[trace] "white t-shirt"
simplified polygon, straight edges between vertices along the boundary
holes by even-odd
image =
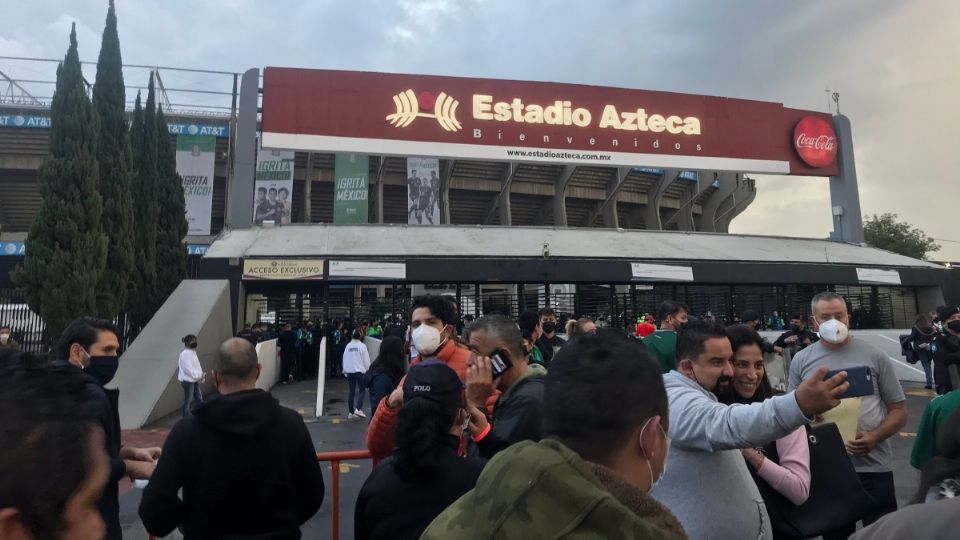
[[[356,340],[351,340],[344,351],[343,358],[343,373],[365,373],[369,367],[371,363],[367,347],[362,341]]]
[[[203,377],[203,370],[201,366],[197,355],[194,350],[187,348],[182,351],[179,356],[179,369],[178,380],[182,382],[199,382]]]

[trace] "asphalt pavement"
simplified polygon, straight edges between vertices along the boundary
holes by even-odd
[[[346,406],[347,388],[345,379],[337,378],[327,382],[323,417],[315,418],[316,396],[316,380],[275,387],[272,392],[283,405],[297,411],[303,416],[318,452],[326,452],[365,449],[365,433],[368,419],[348,419]],[[909,458],[918,425],[924,409],[934,393],[923,388],[922,371],[904,363],[899,357],[899,343],[895,341],[899,331],[857,331],[856,335],[885,351],[898,364],[897,369],[907,396],[908,422],[902,432],[893,438],[896,491],[901,507],[909,500],[917,488],[919,473],[909,465]],[[340,513],[341,539],[353,539],[353,512],[355,500],[372,466],[369,460],[341,463]],[[304,539],[331,538],[332,512],[332,488],[330,463],[323,463],[326,492],[325,500],[319,512],[302,527]],[[124,530],[124,537],[131,540],[146,540],[148,536],[138,518],[136,510],[140,499],[140,490],[123,484],[121,500],[121,520]],[[147,429],[123,433],[125,444],[143,445],[161,444],[166,432],[178,420],[172,416]],[[370,417],[369,397],[365,397],[367,404],[365,410]],[[166,538],[181,538],[177,532]]]

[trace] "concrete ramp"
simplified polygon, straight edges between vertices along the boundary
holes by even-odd
[[[214,365],[216,352],[223,341],[232,336],[232,328],[229,295],[229,282],[225,280],[184,280],[165,302],[121,358],[118,372],[110,387],[120,389],[119,411],[122,429],[137,429],[180,409],[182,402],[182,390],[177,379],[179,354],[183,348],[181,338],[188,334],[198,335],[198,354],[201,365],[208,374],[203,390],[206,395],[213,387],[212,378],[209,374]]]

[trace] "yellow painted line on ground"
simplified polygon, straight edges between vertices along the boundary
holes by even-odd
[[[909,432],[901,432],[898,434],[902,437],[917,437],[917,433]]]
[[[350,463],[340,463],[339,467],[341,475],[342,474],[349,473],[351,468],[359,468],[359,465],[357,465]]]
[[[906,392],[907,395],[919,397],[931,397],[931,398],[936,396],[935,392],[931,390],[918,390]]]
[[[334,424],[338,424],[342,422],[344,420],[340,419],[334,419],[330,421],[332,422],[330,423]]]

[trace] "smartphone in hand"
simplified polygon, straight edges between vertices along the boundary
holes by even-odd
[[[501,375],[512,367],[512,363],[507,356],[503,355],[499,352],[497,352],[490,356],[491,362],[493,380],[501,376]]]
[[[874,394],[874,389],[873,376],[868,366],[858,366],[850,368],[830,371],[825,375],[826,380],[843,371],[847,373],[846,383],[849,382],[849,389],[839,398],[842,399],[857,397],[862,397]]]

